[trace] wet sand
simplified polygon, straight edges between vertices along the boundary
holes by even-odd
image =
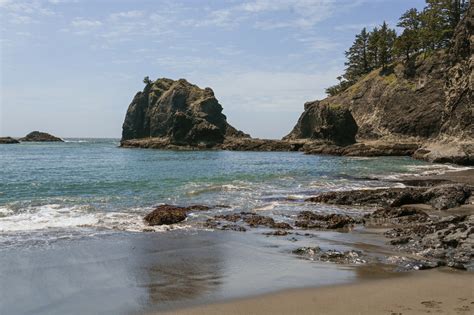
[[[262,296],[177,311],[168,314],[192,315],[233,314],[237,315],[250,314],[426,314],[430,313],[447,314],[474,314],[474,273],[446,270],[433,270],[431,271],[412,272],[402,277],[381,280],[365,281],[354,284],[308,289],[290,290]]]
[[[474,185],[474,169],[470,169],[468,170],[452,172],[447,172],[444,174],[442,174],[435,177],[442,179],[450,180],[454,182],[464,183],[470,185]]]
[[[297,242],[287,237],[264,237],[259,230],[245,232],[197,231],[176,230],[164,233],[117,233],[69,239],[65,238],[48,242],[43,235],[38,235],[38,242],[16,243],[0,248],[0,314],[136,314],[172,310],[214,303],[275,292],[292,288],[313,287],[355,282],[368,278],[384,278],[393,276],[392,270],[373,266],[351,266],[307,261],[294,255],[290,252],[300,246],[312,246],[316,244],[332,248],[347,248],[346,241],[371,244],[376,252],[384,249],[376,245],[380,242],[365,235],[344,234],[345,238],[334,239],[334,233],[318,232],[318,239],[297,236]]]

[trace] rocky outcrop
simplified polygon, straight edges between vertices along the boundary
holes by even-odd
[[[13,138],[9,137],[0,137],[0,144],[15,144],[19,143],[19,141]]]
[[[432,187],[417,187],[395,188],[367,190],[358,190],[327,192],[307,199],[305,201],[341,205],[370,206],[395,207],[411,204],[424,204],[438,210],[444,210],[457,207],[464,205],[472,194],[473,187],[465,184],[443,184]]]
[[[63,142],[63,140],[48,133],[36,131],[33,131],[24,137],[19,139],[22,142]]]
[[[441,133],[442,137],[452,137],[462,140],[472,140],[474,137],[474,97],[473,93],[474,87],[474,78],[473,74],[474,62],[474,6],[471,4],[466,14],[455,30],[453,38],[453,44],[448,55],[450,67],[447,73],[444,89],[445,101],[442,120]]]
[[[309,211],[302,211],[297,215],[298,220],[295,222],[295,226],[302,228],[309,229],[338,229],[347,228],[353,226],[357,221],[349,216],[341,214],[320,214]]]
[[[326,143],[310,142],[305,145],[302,149],[308,154],[323,154],[347,156],[363,156],[367,157],[384,156],[412,156],[420,147],[420,143],[416,142],[398,142],[377,140],[375,141],[367,141],[345,146],[340,146]]]
[[[355,143],[355,139],[358,129],[357,125],[351,113],[348,109],[334,103],[324,104],[318,101],[305,103],[305,110],[298,121],[292,132],[283,139],[285,140],[298,139],[302,139],[322,140],[339,145],[346,145]]]
[[[144,217],[144,219],[150,226],[161,225],[166,225],[175,224],[185,220],[188,212],[201,211],[206,211],[211,209],[211,207],[203,205],[195,205],[184,207],[164,204],[157,207],[151,212]]]
[[[226,137],[250,137],[242,132],[237,130],[227,123],[226,116],[221,113],[223,109],[215,97],[213,91],[209,88],[202,89],[182,79],[176,81],[164,78],[147,83],[143,91],[137,93],[128,108],[123,126],[122,137],[122,143],[127,147],[127,140],[149,138],[157,138],[164,145],[212,147],[223,142]]]
[[[420,54],[408,65],[400,61],[393,64],[385,70],[379,69],[373,71],[340,94],[318,101],[306,103],[304,111],[294,129],[285,139],[313,138],[312,130],[324,128],[325,124],[320,118],[322,109],[334,107],[350,111],[358,127],[356,138],[362,144],[375,139],[388,143],[407,142],[418,143],[420,150],[393,150],[391,145],[387,148],[392,154],[384,154],[383,150],[372,149],[365,146],[349,149],[331,146],[316,146],[308,149],[308,153],[318,154],[322,153],[344,155],[394,155],[398,152],[402,155],[410,155],[433,162],[448,162],[467,165],[474,165],[474,107],[473,87],[474,77],[472,73],[474,62],[473,52],[474,6],[471,4],[465,16],[455,30],[452,48],[447,51],[438,51],[430,55]],[[345,126],[335,126],[333,135],[337,134],[336,130]]]
[[[445,74],[447,67],[445,53],[440,52],[426,59],[421,57],[417,58],[414,75],[406,77],[406,67],[401,63],[395,64],[388,70],[384,72],[380,69],[375,70],[342,93],[317,102],[313,102],[305,105],[305,110],[295,128],[287,137],[295,138],[308,137],[294,130],[308,128],[300,123],[311,119],[303,117],[313,116],[318,107],[326,107],[337,106],[350,111],[355,120],[358,127],[357,140],[370,140],[384,138],[390,138],[395,139],[413,137],[429,138],[437,136],[441,127],[442,119],[442,113],[445,101],[443,92]]]
[[[449,51],[448,58],[449,67],[446,73],[444,88],[444,96],[445,100],[442,112],[442,117],[440,133],[436,139],[424,145],[415,155],[415,157],[433,162],[448,162],[466,165],[474,165],[474,97],[473,93],[474,87],[474,78],[473,74],[474,62],[474,6],[471,4],[466,14],[455,30],[452,47]]]

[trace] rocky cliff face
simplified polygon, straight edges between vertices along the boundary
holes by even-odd
[[[444,89],[445,101],[440,136],[444,138],[454,137],[463,140],[472,140],[474,137],[474,98],[473,94],[474,86],[474,77],[473,73],[474,63],[474,6],[471,4],[467,13],[455,30],[453,41],[453,47],[449,50],[448,60],[450,67],[446,76]]]
[[[415,156],[431,161],[450,162],[465,164],[474,164],[474,107],[473,86],[474,78],[472,72],[474,65],[473,48],[474,8],[471,4],[466,15],[456,29],[453,40],[453,47],[448,51],[439,51],[429,56],[419,55],[409,67],[400,61],[385,71],[374,70],[345,91],[337,95],[323,100],[305,104],[305,110],[292,132],[283,139],[312,138],[311,134],[301,130],[315,130],[314,122],[318,120],[320,107],[337,107],[349,110],[354,118],[358,127],[356,138],[360,141],[378,140],[388,142],[412,141],[424,146]]]
[[[337,106],[349,110],[357,123],[358,128],[357,139],[377,139],[388,136],[401,137],[420,137],[427,138],[437,136],[441,127],[442,113],[445,102],[445,96],[443,92],[445,73],[447,69],[445,58],[445,53],[441,52],[426,59],[419,57],[415,65],[416,70],[412,76],[406,76],[406,67],[401,63],[394,66],[383,74],[380,68],[374,71],[346,90],[338,95],[330,97],[318,102],[313,102],[306,106],[301,118],[310,115],[316,111],[315,107],[324,106]],[[304,125],[296,128],[287,137],[296,138],[300,137],[296,129],[308,128]]]
[[[202,145],[206,147],[210,147],[223,142],[226,137],[250,137],[242,132],[237,130],[227,123],[226,117],[222,112],[222,107],[218,102],[210,88],[202,89],[182,79],[176,81],[163,78],[146,85],[143,91],[136,94],[128,109],[123,126],[122,141],[146,138],[161,138],[174,145]]]
[[[305,112],[302,114],[293,130],[284,140],[292,140],[305,138],[315,140],[321,140],[331,142],[338,145],[346,145],[355,143],[355,138],[358,128],[356,123],[350,111],[346,108],[333,104],[322,104],[318,101],[314,102],[305,103]]]

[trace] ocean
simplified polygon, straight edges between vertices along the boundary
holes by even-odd
[[[395,181],[400,175],[437,173],[456,168],[448,165],[431,164],[406,157],[384,157],[370,158],[309,155],[293,152],[168,151],[118,148],[119,139],[66,139],[65,143],[25,143],[0,146],[0,314],[131,313],[204,303],[291,287],[312,286],[351,281],[364,273],[362,269],[303,261],[288,254],[296,245],[315,244],[346,248],[361,243],[382,246],[381,242],[361,233],[316,232],[311,237],[275,238],[263,236],[259,228],[245,233],[213,231],[201,223],[219,213],[254,211],[285,222],[291,222],[299,211],[310,210],[325,213],[359,213],[373,210],[304,203],[304,199],[325,191],[401,186]],[[156,206],[164,203],[180,205],[226,205],[216,209],[191,214],[185,222],[172,226],[148,227],[142,218]]]

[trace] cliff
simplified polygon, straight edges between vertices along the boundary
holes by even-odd
[[[379,69],[373,71],[340,94],[318,101],[305,104],[305,109],[294,129],[285,139],[293,139],[312,138],[306,134],[302,134],[301,130],[314,129],[310,122],[315,120],[321,107],[335,107],[349,109],[359,129],[356,136],[358,142],[390,144],[409,143],[418,144],[421,148],[415,153],[415,157],[435,162],[451,162],[470,165],[474,164],[474,135],[473,80],[472,69],[474,65],[473,52],[473,42],[474,8],[471,4],[467,13],[457,27],[454,35],[452,48],[448,51],[438,51],[430,55],[420,54],[408,65],[401,61],[393,64],[383,71]],[[347,149],[335,148],[330,149],[317,147],[309,150],[313,153],[325,153],[346,154]]]
[[[182,79],[176,81],[169,79],[163,78],[147,84],[143,91],[137,93],[128,108],[123,126],[122,139],[122,145],[127,145],[127,141],[132,139],[159,138],[163,145],[183,145],[211,147],[224,142],[225,137],[250,137],[242,132],[237,130],[227,123],[226,116],[221,113],[223,109],[215,97],[211,88],[202,89]]]

